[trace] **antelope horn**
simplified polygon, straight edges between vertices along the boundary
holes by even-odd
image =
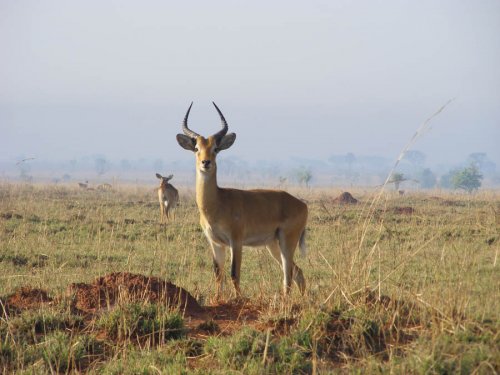
[[[215,103],[213,102],[212,102],[216,109],[221,119],[222,127],[223,128],[212,136],[219,142],[226,134],[228,130],[228,125],[222,113]]]
[[[193,102],[192,102],[188,109],[183,122],[182,127],[184,134],[192,138],[193,139],[195,139],[200,135],[195,132],[189,129],[187,124],[190,111],[193,104]]]

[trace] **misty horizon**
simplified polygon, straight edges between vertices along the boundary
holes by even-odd
[[[294,186],[339,187],[345,186],[376,187],[381,186],[391,173],[395,161],[381,156],[348,154],[334,155],[325,160],[293,158],[281,161],[263,159],[251,161],[236,157],[225,157],[221,155],[218,159],[218,175],[223,187],[248,187],[268,186],[282,188]],[[111,160],[102,155],[91,155],[82,158],[55,162],[45,162],[27,157],[16,163],[0,162],[0,179],[6,182],[62,183],[77,186],[76,182],[88,182],[90,186],[102,183],[110,183],[114,185],[131,184],[157,185],[155,174],[174,175],[174,184],[180,187],[193,187],[195,179],[195,167],[194,160],[132,159]],[[392,173],[401,173],[405,181],[403,189],[451,188],[445,177],[470,165],[476,165],[484,179],[482,185],[486,188],[497,188],[500,184],[500,174],[495,163],[485,153],[476,153],[461,161],[453,164],[429,164],[424,153],[418,150],[409,150]]]
[[[327,161],[334,155],[377,156],[394,161],[421,123],[451,98],[456,98],[431,124],[431,129],[419,138],[413,148],[425,153],[428,166],[460,166],[471,153],[484,152],[492,163],[500,166],[500,69],[500,3],[493,1],[474,3],[452,1],[408,3],[393,1],[378,3],[315,2],[238,3],[219,1],[214,4],[170,4],[154,1],[143,6],[131,1],[70,3],[59,1],[49,3],[29,1],[0,3],[0,44],[4,53],[0,65],[0,173],[5,173],[22,158],[36,158],[36,162],[55,163],[100,155],[114,164],[123,159],[193,163],[193,155],[178,146],[175,139],[188,106],[194,100],[189,126],[204,136],[219,130],[219,118],[211,103],[215,101],[226,117],[231,131],[238,135],[234,146],[223,153],[223,158],[238,158],[247,162],[303,160]]]

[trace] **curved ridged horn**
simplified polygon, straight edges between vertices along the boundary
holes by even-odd
[[[219,141],[225,136],[228,131],[228,125],[222,113],[215,103],[213,102],[212,102],[216,109],[221,119],[222,127],[222,129],[218,132],[213,135],[214,138],[218,141]]]
[[[184,134],[194,139],[195,139],[200,135],[195,132],[189,129],[187,124],[190,111],[193,104],[193,102],[192,102],[188,109],[183,122],[182,127]]]

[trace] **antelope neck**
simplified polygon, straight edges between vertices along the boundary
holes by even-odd
[[[211,212],[215,212],[218,206],[219,194],[219,188],[217,184],[216,172],[210,175],[204,175],[201,171],[197,171],[196,178],[196,199],[199,210],[205,215]]]

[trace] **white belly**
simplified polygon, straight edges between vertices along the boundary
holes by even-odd
[[[231,246],[231,235],[218,228],[206,224],[203,229],[206,236],[210,241],[223,246]],[[258,246],[264,246],[275,239],[276,235],[272,232],[267,233],[255,234],[248,234],[242,241],[242,245],[245,246],[255,247]]]

